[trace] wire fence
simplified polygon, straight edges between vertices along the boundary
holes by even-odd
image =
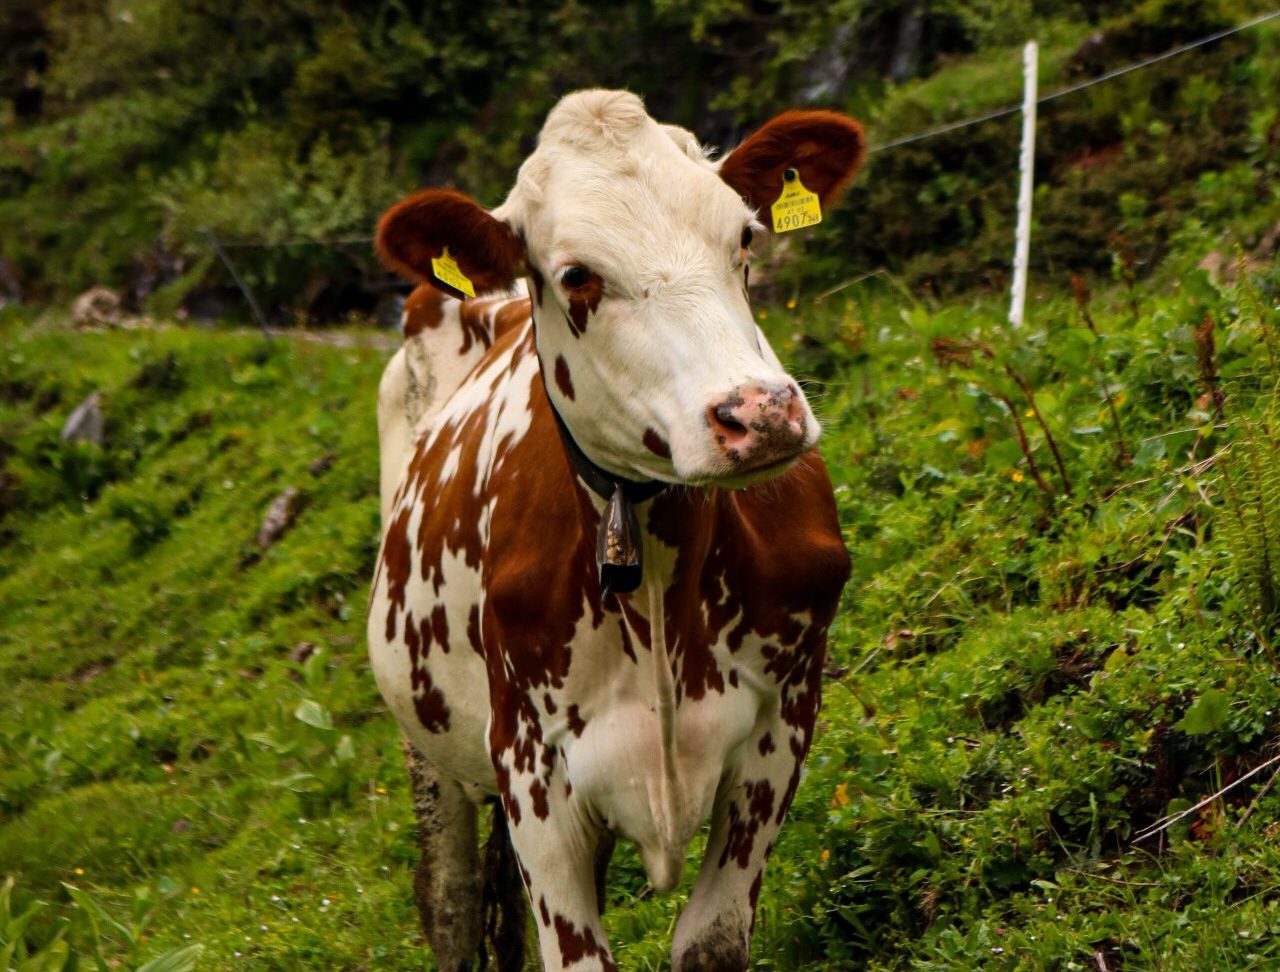
[[[1088,79],[1052,90],[1037,97],[1034,104],[1042,105],[1105,83],[1202,48],[1280,18],[1280,8],[1146,58],[1131,62]],[[281,240],[221,240],[207,227],[201,232],[240,290],[260,326],[269,334],[265,318],[249,286],[228,254],[228,250],[274,249],[297,247],[315,247],[334,248],[370,246],[375,239],[370,235],[363,235],[321,239],[306,237]],[[873,142],[868,147],[868,154],[880,153],[1020,113],[1025,109],[1021,101],[881,142]]]
[[[1232,27],[1206,36],[1143,60],[1130,63],[1090,79],[1054,90],[1038,97],[1035,104],[1040,105],[1112,80],[1208,45],[1280,17],[1280,10],[1276,10]],[[869,153],[879,152],[913,143],[1021,112],[1023,107],[1021,101],[997,109],[880,143],[873,143],[868,148]]]

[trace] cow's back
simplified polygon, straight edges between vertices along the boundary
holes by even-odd
[[[527,427],[529,390],[538,376],[526,298],[459,303],[432,291],[416,307],[412,301],[406,306],[406,325],[432,299],[441,310],[431,325],[406,329],[406,345],[387,366],[380,389],[379,424],[382,452],[383,545],[370,598],[369,648],[374,674],[392,710],[418,749],[435,754],[441,769],[487,787],[494,773],[484,753],[483,736],[488,714],[487,680],[478,627],[482,603],[481,556],[487,537],[486,483],[496,459]],[[450,654],[449,664],[428,664],[434,652]]]
[[[459,302],[427,284],[421,284],[407,297],[401,322],[405,343],[386,365],[379,386],[377,409],[380,450],[380,509],[385,529],[394,495],[402,479],[413,446],[468,375],[492,348],[495,339],[529,317],[526,298],[517,297]]]

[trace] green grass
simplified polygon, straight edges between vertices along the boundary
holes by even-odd
[[[1042,300],[1015,341],[985,303],[923,309],[875,279],[821,303],[761,312],[783,353],[812,375],[855,573],[833,631],[831,675],[809,768],[765,882],[754,956],[755,968],[1070,969],[1160,969],[1242,968],[1279,960],[1280,864],[1274,825],[1280,799],[1265,773],[1150,840],[1134,840],[1145,826],[1208,795],[1272,755],[1280,721],[1280,671],[1232,549],[1215,537],[1217,473],[1188,463],[1225,451],[1241,418],[1268,414],[1275,318],[1258,289],[1223,292],[1191,276],[1171,290],[1111,293],[1092,302],[1093,337],[1069,302]],[[173,948],[200,943],[202,968],[419,968],[426,959],[411,900],[412,818],[396,732],[365,665],[362,612],[377,541],[375,392],[385,350],[179,329],[100,334],[10,319],[0,366],[0,431],[4,446],[0,610],[0,860],[15,879],[13,912],[48,901],[27,931],[33,945],[65,928],[64,946],[132,966]],[[607,925],[622,969],[664,969],[682,894],[651,896],[633,850],[616,855]],[[1226,419],[1215,428],[1202,392],[1191,326],[1208,311],[1218,320],[1217,363],[1228,391]],[[108,433],[103,451],[61,446],[57,433],[70,409],[92,388],[103,391]],[[999,396],[1026,406],[1004,366],[1024,377],[1064,460],[1059,471],[1038,422],[1021,416],[1046,489],[1037,488]],[[293,527],[265,553],[252,542],[265,508],[288,485],[306,500]],[[941,366],[929,350],[938,341],[988,341],[996,358]],[[117,926],[72,907],[69,885],[88,893]],[[1130,460],[1122,463],[1101,375],[1117,409]]]
[[[204,967],[226,967],[239,952],[259,967],[421,967],[408,886],[411,822],[398,743],[365,665],[363,605],[378,540],[376,432],[372,409],[383,352],[280,341],[268,349],[259,337],[179,331],[97,335],[11,325],[5,329],[3,439],[15,449],[6,468],[19,496],[0,526],[9,535],[0,555],[0,671],[9,689],[0,710],[0,862],[17,877],[15,899],[37,896],[66,905],[63,881],[90,891],[108,911],[124,911],[141,889],[160,902],[136,948],[107,935],[109,950],[128,963],[191,940],[207,945]],[[102,453],[60,447],[57,433],[69,409],[91,388],[103,389],[109,437]],[[252,540],[271,499],[289,484],[302,490],[306,506],[280,544],[260,554]],[[291,662],[291,651],[306,641],[316,646],[306,663]],[[316,476],[307,467],[328,455],[333,467]],[[89,930],[78,926],[69,939],[84,946]],[[304,701],[313,715],[314,726],[297,718]]]

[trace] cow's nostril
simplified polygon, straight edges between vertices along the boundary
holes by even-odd
[[[726,430],[736,434],[743,434],[747,432],[746,426],[735,417],[733,405],[724,404],[714,408],[713,411],[716,423]]]

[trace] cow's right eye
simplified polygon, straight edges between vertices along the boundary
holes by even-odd
[[[585,286],[591,279],[591,272],[581,265],[570,265],[563,270],[561,276],[561,282],[567,289],[576,289]]]

